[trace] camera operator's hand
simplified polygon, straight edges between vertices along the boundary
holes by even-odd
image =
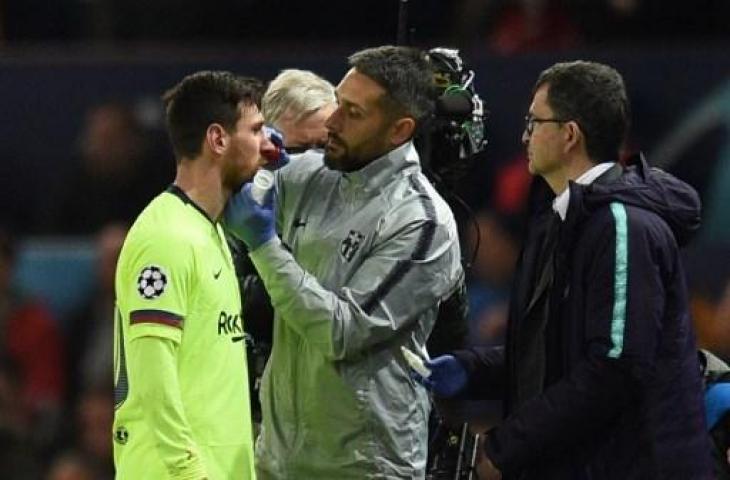
[[[251,196],[252,183],[246,183],[241,190],[233,195],[229,200],[224,211],[224,228],[235,237],[244,242],[251,252],[270,240],[276,235],[274,223],[274,197],[275,193],[273,187],[265,194],[263,204],[257,203]]]
[[[443,355],[431,360],[424,361],[425,366],[432,371],[429,377],[425,378],[415,372],[411,373],[416,380],[438,396],[447,398],[458,394],[464,389],[467,383],[467,373],[460,361],[451,355]]]
[[[478,438],[476,465],[477,476],[479,480],[502,480],[502,474],[485,454],[484,442],[487,434],[480,434]]]

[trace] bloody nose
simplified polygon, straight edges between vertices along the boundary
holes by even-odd
[[[277,168],[279,162],[281,157],[281,148],[278,146],[272,143],[273,144],[269,147],[261,150],[261,154],[267,161],[268,167]]]

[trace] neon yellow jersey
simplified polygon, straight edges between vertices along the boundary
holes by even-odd
[[[153,200],[139,216],[130,230],[121,252],[116,273],[117,311],[115,329],[115,416],[113,429],[115,465],[118,479],[196,478],[177,468],[187,459],[197,462],[209,480],[254,479],[252,437],[246,356],[239,289],[230,252],[220,225],[211,221],[179,188],[173,186]],[[151,336],[169,347],[171,367],[167,376],[162,365],[146,364],[134,350]],[[160,376],[160,391],[173,392],[172,399],[163,406],[151,400],[158,388],[147,388],[155,375]]]

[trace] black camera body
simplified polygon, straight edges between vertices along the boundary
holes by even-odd
[[[474,82],[475,74],[464,63],[456,49],[437,47],[427,51],[433,70],[433,91],[435,107],[433,115],[425,121],[415,139],[424,172],[436,186],[451,188],[468,173],[479,154],[487,145],[485,121],[487,115],[480,97],[475,90]]]

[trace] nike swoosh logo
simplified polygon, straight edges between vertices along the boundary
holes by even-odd
[[[222,272],[222,266],[218,271],[218,272],[213,274],[214,278],[215,279],[217,280]]]

